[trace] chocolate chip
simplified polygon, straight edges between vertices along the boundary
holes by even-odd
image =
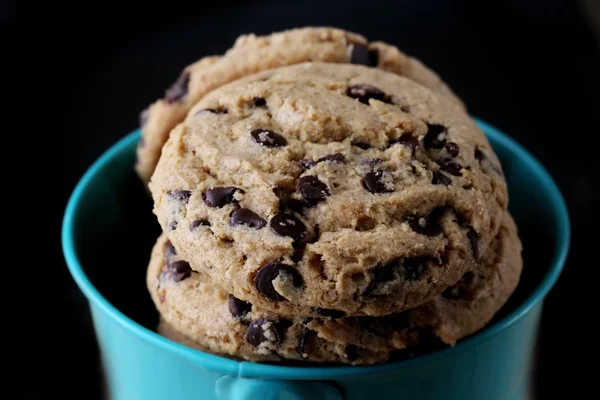
[[[350,344],[352,345],[347,345],[345,348],[345,354],[348,360],[350,361],[354,361],[358,359],[358,347],[355,345]]]
[[[171,263],[168,263],[161,273],[160,278],[159,278],[161,282],[168,281],[179,282],[191,276],[192,270],[189,263],[183,260],[179,260]]]
[[[299,241],[305,237],[306,233],[306,227],[304,223],[293,215],[286,213],[281,213],[274,216],[271,220],[269,224],[270,227],[273,232],[280,236],[287,236],[291,237],[295,241]]]
[[[317,338],[317,332],[310,330],[305,330],[302,335],[299,341],[298,350],[299,354],[304,357],[309,355],[314,348],[316,344]]]
[[[479,241],[478,234],[472,227],[470,227],[467,233],[467,237],[469,240],[475,259],[478,260],[480,255],[479,250],[478,239]]]
[[[268,147],[282,147],[288,144],[287,140],[280,134],[270,130],[259,128],[251,131],[250,134],[253,140],[257,143],[263,146]]]
[[[301,164],[305,169],[309,169],[321,162],[325,162],[344,163],[345,161],[345,155],[341,153],[333,153],[320,158],[315,161],[308,159],[302,159]]]
[[[261,107],[266,106],[266,101],[264,98],[260,97],[253,97],[251,104],[254,107]]]
[[[322,316],[333,319],[341,318],[345,316],[346,315],[344,311],[322,308],[316,308],[315,311],[316,312]]]
[[[430,236],[436,236],[442,233],[442,229],[438,222],[439,217],[438,214],[440,209],[436,209],[427,217],[414,216],[410,216],[407,218],[410,226],[412,230],[419,234]]]
[[[173,191],[168,191],[167,194],[174,199],[179,201],[185,204],[187,204],[191,195],[191,191],[187,190],[171,190]]]
[[[215,108],[208,108],[199,110],[195,115],[212,114],[227,114],[228,112],[228,110],[226,108],[222,107],[219,107]]]
[[[366,174],[363,180],[363,185],[369,192],[374,193],[381,193],[390,192],[394,191],[393,177],[389,171],[373,171]]]
[[[413,281],[419,279],[421,275],[425,272],[427,266],[426,262],[428,261],[426,257],[413,257],[409,258],[405,258],[403,261],[403,266],[405,274],[406,279]]]
[[[149,118],[149,111],[148,109],[144,109],[139,115],[139,125],[142,129],[147,123]]]
[[[378,100],[387,103],[391,103],[390,98],[382,91],[376,87],[368,84],[359,84],[348,87],[346,94],[350,97],[358,100],[362,103],[368,105],[370,99]]]
[[[279,301],[287,300],[274,289],[273,280],[277,279],[281,274],[282,278],[285,276],[291,277],[293,286],[298,287],[302,286],[302,278],[296,269],[284,263],[273,262],[265,265],[260,269],[255,277],[254,282],[257,291],[272,300]]]
[[[444,137],[447,132],[447,128],[441,125],[433,124],[427,124],[428,131],[424,138],[423,142],[426,149],[440,149],[444,147],[446,141]]]
[[[288,211],[292,211],[296,212],[301,215],[303,214],[303,208],[307,205],[303,201],[296,199],[292,198],[288,193],[278,193],[279,201],[279,210],[282,212]]]
[[[373,67],[377,66],[378,62],[378,50],[376,49],[370,51],[366,45],[357,43],[351,45],[350,63],[355,64],[368,66]]]
[[[301,166],[305,169],[309,169],[313,167],[318,164],[318,161],[316,161],[308,159],[304,159],[300,161]]]
[[[441,184],[446,186],[451,185],[452,181],[448,176],[443,173],[439,171],[433,171],[432,184],[437,185],[437,184]]]
[[[340,163],[344,163],[345,161],[345,155],[341,153],[337,152],[339,153],[334,153],[324,156],[317,160],[317,162],[327,162]]]
[[[299,179],[296,186],[298,191],[305,200],[310,204],[315,204],[325,199],[325,197],[331,195],[327,185],[321,181],[315,176],[304,176]]]
[[[411,149],[411,154],[415,155],[414,154],[415,150],[419,143],[417,138],[410,133],[403,133],[398,139],[390,140],[389,144],[390,146],[396,144],[396,143],[404,145]]]
[[[375,168],[378,165],[384,161],[380,158],[368,158],[366,159],[360,160],[360,162],[359,162],[361,165],[365,165],[371,168]]]
[[[235,192],[245,193],[243,190],[235,187],[214,187],[206,190],[203,196],[204,201],[208,206],[220,208],[227,204],[232,203],[238,203],[234,196]]]
[[[470,183],[465,185],[464,184],[463,189],[467,190],[471,190],[473,188],[473,184]]]
[[[230,216],[230,225],[245,225],[251,228],[257,229],[261,229],[266,225],[266,221],[257,214],[249,209],[244,208],[240,208],[233,211]]]
[[[190,78],[190,73],[187,71],[183,71],[180,75],[175,83],[174,83],[166,90],[165,95],[165,99],[169,104],[180,101],[187,95],[188,91],[188,87]]]
[[[205,219],[197,219],[199,220],[194,220],[190,225],[190,231],[192,231],[201,226],[211,226],[211,225],[209,221]]]
[[[462,176],[462,172],[461,171],[463,167],[460,165],[450,160],[447,160],[443,159],[443,160],[436,161],[440,166],[441,169],[455,176]]]
[[[232,295],[230,295],[228,304],[230,313],[232,314],[235,319],[239,319],[243,318],[246,314],[250,312],[252,308],[252,304],[248,302],[239,299]]]
[[[250,323],[247,331],[246,338],[247,342],[254,347],[259,347],[262,343],[269,342],[278,344],[281,342],[281,338],[273,322],[268,320],[264,318],[258,318]]]
[[[351,144],[360,148],[364,150],[366,150],[372,147],[370,144],[362,142],[352,142]]]
[[[395,260],[382,267],[375,268],[372,272],[373,276],[366,288],[362,291],[361,295],[366,296],[370,295],[376,288],[378,284],[390,281],[394,279],[395,275],[395,269],[397,268],[398,264],[397,260]]]
[[[294,263],[298,263],[299,262],[303,259],[306,247],[306,243],[303,242],[294,247],[294,251],[292,254],[291,259]]]
[[[486,158],[485,154],[478,148],[476,147],[474,151],[474,157],[480,162]]]
[[[445,145],[446,152],[447,150],[452,156],[453,157],[457,157],[459,154],[459,147],[456,143],[452,142],[447,142]]]
[[[474,152],[474,156],[483,167],[483,162],[486,161],[488,166],[496,172],[497,174],[502,175],[502,171],[501,168],[490,161],[483,151],[476,147]]]
[[[171,242],[168,242],[165,251],[165,260],[168,264],[170,259],[170,258],[178,254]]]
[[[168,227],[170,231],[176,230],[176,229],[178,225],[178,221],[174,221],[170,222]]]

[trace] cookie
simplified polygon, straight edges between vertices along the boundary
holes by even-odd
[[[234,82],[211,92],[192,109],[188,118],[171,133],[149,186],[154,200],[154,213],[175,247],[191,264],[193,269],[206,272],[223,289],[241,299],[278,313],[289,315],[315,316],[315,308],[333,309],[348,315],[385,315],[413,308],[431,299],[473,269],[498,230],[508,200],[505,180],[498,160],[484,135],[471,118],[447,99],[406,78],[377,69],[345,64],[306,63],[263,72]]]
[[[359,364],[373,364],[446,345],[454,345],[456,341],[483,328],[507,300],[518,283],[522,265],[520,244],[513,221],[507,216],[500,232],[482,259],[481,265],[471,272],[466,273],[459,283],[424,305],[399,314],[380,317],[346,317],[330,310],[320,310],[320,318],[289,317],[271,313],[232,296],[217,287],[207,274],[194,272],[189,268],[185,274],[181,265],[185,263],[170,244],[165,235],[161,236],[154,247],[147,275],[147,285],[162,319],[158,329],[160,333],[175,341],[201,350],[231,357],[263,362],[288,360]]]
[[[140,119],[142,138],[138,147],[136,171],[145,183],[150,179],[160,155],[161,149],[168,137],[170,131],[183,119],[194,104],[210,91],[236,79],[261,71],[281,66],[310,61],[320,61],[336,63],[354,63],[378,67],[410,78],[452,99],[459,107],[463,107],[462,103],[441,79],[418,60],[406,55],[393,46],[380,42],[369,43],[360,35],[333,28],[311,27],[284,31],[265,36],[245,35],[238,38],[233,47],[222,56],[210,56],[186,67],[177,80],[166,90],[164,98],[158,100],[142,113]]]

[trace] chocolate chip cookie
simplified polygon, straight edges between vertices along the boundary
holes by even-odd
[[[446,98],[409,79],[382,70],[355,65],[323,63],[306,63],[267,71],[225,85],[204,97],[170,135],[149,186],[154,200],[154,211],[164,231],[194,270],[206,272],[223,289],[241,299],[274,312],[290,315],[315,316],[315,308],[332,309],[350,315],[385,315],[413,308],[433,298],[474,268],[496,234],[508,202],[506,185],[499,162],[488,141],[471,118]]]
[[[236,79],[261,71],[281,66],[310,61],[321,61],[335,63],[349,63],[373,66],[408,77],[448,97],[461,107],[462,103],[440,79],[437,75],[426,67],[418,60],[404,54],[395,47],[382,42],[369,42],[360,35],[337,29],[322,27],[310,27],[285,31],[265,36],[245,35],[238,38],[233,47],[222,56],[208,56],[186,67],[176,81],[167,89],[163,98],[157,101],[141,114],[140,119],[142,137],[138,149],[136,171],[145,183],[150,179],[160,155],[161,149],[172,129],[183,120],[188,112],[195,103],[210,91]],[[214,109],[217,113],[223,110]]]
[[[520,243],[510,216],[506,215],[499,233],[475,270],[466,273],[459,282],[426,304],[403,313],[381,317],[344,317],[343,313],[333,310],[319,309],[320,318],[285,316],[271,313],[231,295],[218,288],[207,274],[194,272],[170,244],[165,235],[161,236],[154,247],[147,275],[147,286],[161,315],[160,333],[180,343],[217,354],[256,361],[273,361],[290,360],[358,364],[380,363],[399,356],[404,356],[446,345],[454,345],[456,341],[481,329],[505,303],[518,283],[522,265]]]

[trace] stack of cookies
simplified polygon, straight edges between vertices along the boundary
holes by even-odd
[[[326,363],[375,364],[452,344],[484,327],[508,300],[518,283],[522,266],[521,245],[515,224],[507,211],[508,193],[501,165],[484,135],[467,113],[463,104],[432,70],[390,45],[379,42],[370,43],[360,35],[329,28],[303,28],[265,36],[243,35],[225,55],[207,57],[187,67],[165,96],[143,113],[137,170],[152,194],[155,214],[163,232],[152,252],[147,275],[148,289],[161,317],[159,332],[173,340],[215,354],[261,362],[300,361]]]

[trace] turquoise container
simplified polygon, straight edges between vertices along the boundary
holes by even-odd
[[[159,232],[149,199],[132,171],[139,131],[132,133],[117,143],[98,159],[85,174],[73,192],[64,215],[62,235],[63,250],[70,272],[88,300],[101,353],[107,386],[111,400],[178,400],[247,399],[276,400],[392,399],[495,400],[526,399],[533,361],[536,336],[544,299],[560,275],[568,251],[570,231],[567,210],[559,190],[545,169],[520,145],[488,124],[478,121],[502,161],[510,192],[510,208],[517,222],[524,244],[524,271],[519,287],[507,305],[485,329],[449,348],[414,359],[367,367],[280,366],[237,361],[198,351],[173,342],[153,332],[158,318],[145,290],[145,270],[150,249]]]

